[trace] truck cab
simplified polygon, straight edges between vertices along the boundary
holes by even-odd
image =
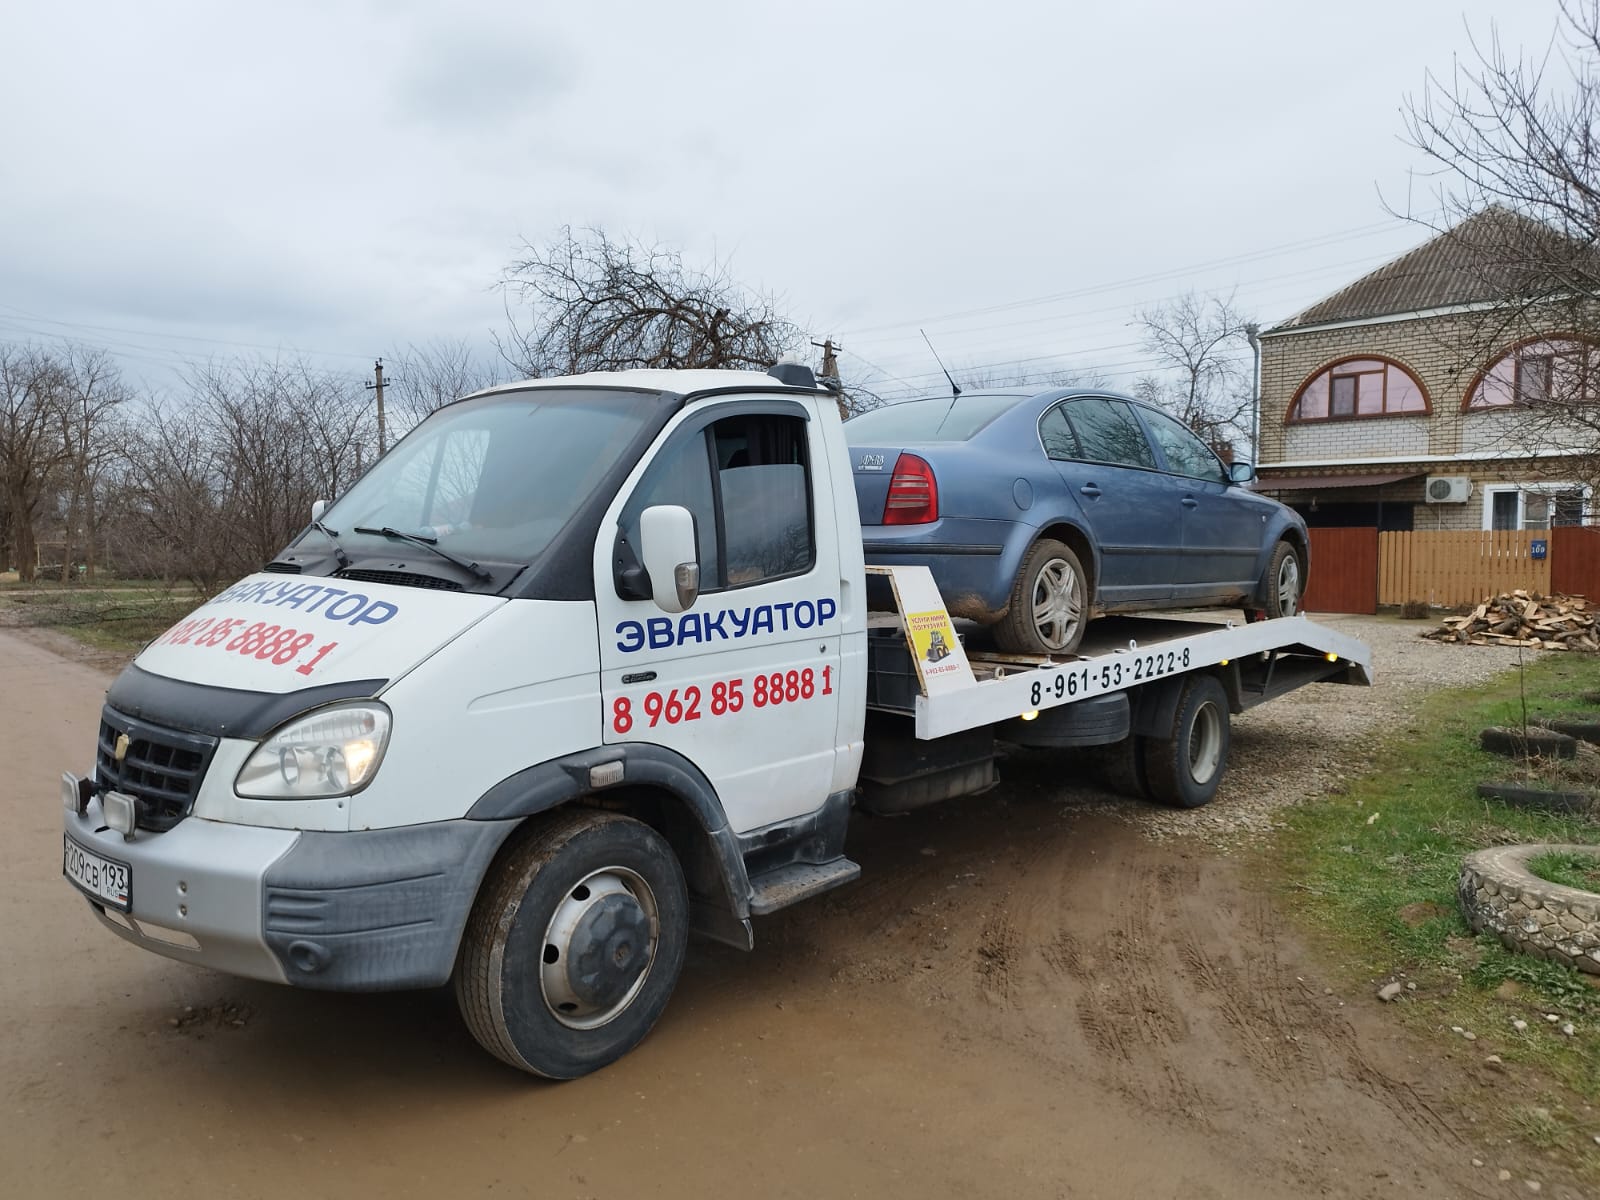
[[[865,630],[862,547],[835,401],[801,370],[787,380],[752,372],[625,372],[531,381],[473,395],[432,414],[259,573],[227,588],[145,649],[108,691],[93,772],[64,780],[66,873],[117,933],[159,953],[252,977],[317,988],[370,990],[456,984],[473,1033],[514,1065],[551,1076],[579,1074],[627,1050],[654,1022],[676,977],[689,927],[748,949],[751,915],[855,877],[841,844],[863,742]],[[511,1015],[501,976],[532,983],[534,1017]]]

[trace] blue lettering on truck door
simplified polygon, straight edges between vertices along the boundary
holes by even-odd
[[[689,643],[709,643],[719,639],[733,641],[763,633],[774,633],[823,625],[837,614],[837,600],[822,596],[815,601],[805,600],[721,610],[714,614],[686,614],[674,623],[670,618],[654,617],[642,621],[626,620],[616,623],[617,649],[628,654],[645,648],[666,649]]]

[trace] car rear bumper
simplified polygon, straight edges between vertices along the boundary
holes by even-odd
[[[892,566],[928,566],[952,615],[989,623],[999,620],[1007,608],[1020,554],[1017,545],[1026,551],[1026,536],[1018,538],[1015,527],[1002,522],[945,520],[921,526],[874,526],[863,529],[864,558],[869,565]],[[868,603],[875,608],[893,607],[886,580],[868,578]]]

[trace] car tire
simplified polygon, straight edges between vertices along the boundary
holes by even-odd
[[[1284,540],[1277,544],[1262,580],[1260,589],[1265,615],[1268,619],[1297,615],[1300,610],[1300,600],[1304,590],[1304,580],[1299,557],[1290,542]]]
[[[1072,654],[1080,643],[1090,615],[1092,599],[1085,570],[1073,549],[1054,539],[1041,539],[1031,548],[1014,583],[1007,615],[994,628],[995,640],[1004,651],[1022,654],[1055,655]]]
[[[649,826],[619,813],[566,808],[534,820],[538,823],[500,858],[484,885],[467,924],[454,978],[458,1006],[469,1031],[486,1050],[516,1068],[553,1080],[575,1079],[617,1060],[644,1039],[664,1010],[682,969],[687,944],[688,900],[682,870],[668,843]]]
[[[1141,738],[1143,780],[1152,798],[1173,807],[1196,808],[1212,800],[1226,769],[1230,742],[1230,722],[1227,696],[1220,682],[1210,674],[1194,675],[1184,682],[1167,735]]]

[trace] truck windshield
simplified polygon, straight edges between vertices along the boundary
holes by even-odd
[[[322,517],[349,549],[375,549],[387,539],[377,532],[386,528],[435,542],[440,549],[462,558],[526,564],[539,557],[642,430],[657,395],[637,392],[550,388],[534,389],[461,402],[436,412],[377,463]]]

